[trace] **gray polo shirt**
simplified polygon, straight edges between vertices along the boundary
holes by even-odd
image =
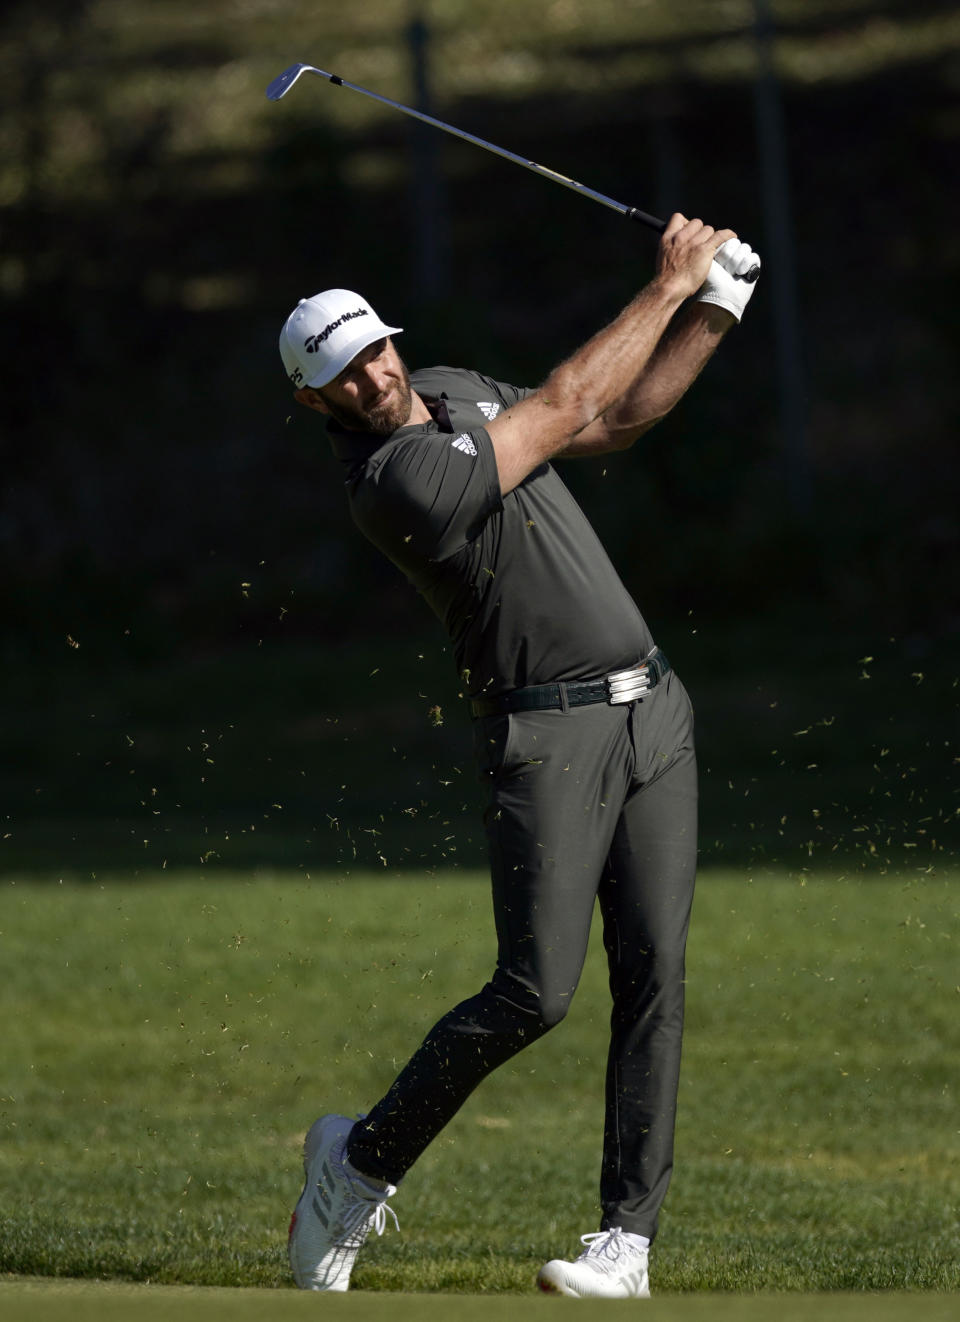
[[[430,424],[401,427],[387,439],[329,426],[332,450],[348,469],[346,485],[351,516],[359,529],[406,575],[440,619],[452,642],[456,662],[469,694],[492,694],[547,681],[588,679],[634,664],[654,646],[649,631],[587,519],[551,464],[543,463],[507,496],[501,496],[494,452],[485,424],[530,393],[470,371],[438,366],[411,373],[411,383],[435,416]]]

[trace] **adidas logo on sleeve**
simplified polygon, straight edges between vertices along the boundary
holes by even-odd
[[[451,442],[452,448],[455,448],[472,457],[476,456],[478,452],[475,444],[469,434],[463,433]]]
[[[499,402],[478,402],[477,407],[483,415],[488,421],[492,421],[499,413],[501,406]]]

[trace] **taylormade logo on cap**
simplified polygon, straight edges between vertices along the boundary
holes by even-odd
[[[306,352],[311,354],[317,352],[321,344],[325,342],[331,333],[342,325],[344,321],[369,315],[369,310],[363,306],[352,312],[345,313],[336,321],[329,324],[318,334],[310,336],[304,341]]]
[[[332,289],[301,301],[287,319],[281,332],[279,343],[281,357],[288,377],[295,386],[319,388],[330,383],[362,349],[379,340],[401,332],[402,328],[385,325],[367,301],[350,290]]]

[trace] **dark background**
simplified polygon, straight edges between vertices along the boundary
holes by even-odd
[[[482,858],[468,728],[444,637],[412,589],[351,529],[320,419],[292,404],[276,351],[277,331],[296,299],[335,284],[359,289],[406,331],[399,346],[411,366],[447,360],[531,385],[620,308],[652,272],[653,236],[612,213],[501,160],[311,77],[275,106],[262,90],[289,62],[306,59],[407,104],[427,98],[439,117],[661,216],[677,208],[735,228],[764,255],[764,276],[744,319],[683,404],[632,453],[563,469],[695,699],[703,770],[704,860],[751,868],[929,871],[955,859],[958,658],[956,326],[960,259],[954,184],[960,128],[960,21],[949,3],[684,4],[386,2],[353,15],[334,3],[31,3],[8,3],[0,17],[0,291],[4,363],[0,545],[3,756],[0,868],[12,875],[85,876],[189,865],[252,869],[471,865]]]

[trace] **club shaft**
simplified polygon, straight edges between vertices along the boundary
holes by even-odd
[[[628,218],[662,233],[666,222],[641,210],[626,205],[555,171],[429,115],[329,73],[311,66],[304,66],[301,71],[314,73],[326,79],[335,86],[348,88],[417,120],[468,142],[582,195]]]

